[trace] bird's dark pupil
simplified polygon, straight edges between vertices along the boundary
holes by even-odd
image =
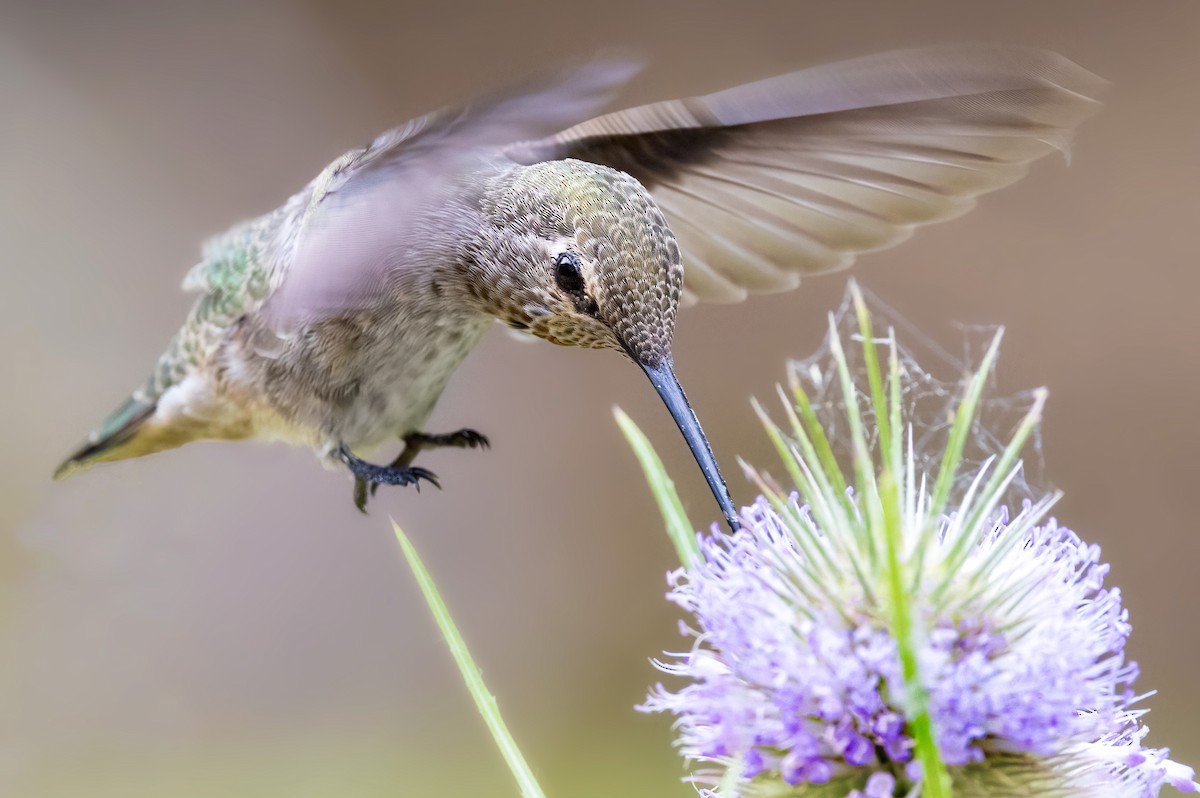
[[[584,282],[578,258],[573,252],[563,252],[556,257],[556,283],[562,290],[571,293],[584,291]]]

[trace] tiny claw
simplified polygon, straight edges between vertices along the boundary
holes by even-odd
[[[466,448],[471,448],[490,449],[490,442],[488,438],[482,434],[472,429],[463,429],[451,435],[456,441],[456,445]]]
[[[411,467],[409,470],[413,477],[413,483],[419,492],[420,488],[420,479],[424,479],[432,484],[441,491],[442,487],[439,478],[432,472],[426,469],[418,467]]]
[[[399,486],[414,485],[419,490],[421,480],[428,481],[440,489],[441,485],[436,475],[424,468],[405,466],[380,466],[362,460],[351,453],[345,446],[337,450],[337,455],[347,466],[355,477],[354,498],[355,506],[364,513],[368,495],[374,495],[379,484],[401,485]]]
[[[354,490],[353,497],[356,508],[365,515],[367,513],[366,506],[368,495],[368,482],[364,479],[356,476],[354,484]],[[370,495],[373,496],[377,486],[375,483],[369,483],[369,487]]]
[[[394,468],[379,466],[373,466],[370,478],[373,483],[380,484],[397,485],[401,486],[414,485],[419,487],[421,478],[438,485],[437,477],[431,472],[421,467]]]
[[[490,448],[490,442],[486,436],[472,429],[462,429],[452,433],[443,434],[413,433],[405,439],[407,444],[418,449],[439,448],[476,448],[485,449]]]

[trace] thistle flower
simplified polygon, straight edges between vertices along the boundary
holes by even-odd
[[[1130,628],[1118,589],[1105,587],[1099,550],[1047,515],[1058,494],[1041,495],[1024,485],[1018,454],[1037,427],[1046,393],[1039,391],[1006,445],[978,423],[985,386],[1000,344],[997,335],[937,435],[918,424],[929,378],[897,345],[894,331],[880,343],[872,337],[872,320],[856,288],[851,288],[862,366],[853,372],[834,316],[827,344],[831,363],[792,369],[786,432],[760,414],[798,490],[790,493],[749,469],[763,496],[743,510],[741,531],[676,538],[685,566],[669,575],[671,599],[694,617],[691,649],[657,664],[664,673],[687,680],[681,688],[655,687],[640,710],[674,714],[680,752],[701,768],[691,776],[705,794],[768,796],[800,795],[875,798],[919,794],[926,796],[1154,796],[1165,784],[1187,793],[1197,789],[1192,770],[1169,760],[1167,750],[1142,747],[1146,731],[1133,687],[1138,668],[1123,655]],[[848,468],[842,468],[830,441],[835,431],[849,443]],[[841,402],[828,401],[831,385],[840,390]],[[885,345],[886,369],[879,363],[878,343]],[[967,457],[972,444],[981,459]]]

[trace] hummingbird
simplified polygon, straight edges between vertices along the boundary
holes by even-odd
[[[1103,81],[1057,53],[1019,47],[954,45],[901,50],[819,66],[707,94],[600,113],[636,68],[623,62],[595,61],[468,105],[432,112],[341,156],[279,208],[210,240],[182,285],[200,296],[149,377],[56,471],[57,479],[95,463],[147,455],[200,439],[264,439],[311,447],[323,462],[353,474],[355,504],[362,511],[378,485],[441,485],[434,473],[413,464],[420,451],[435,447],[487,448],[487,437],[470,429],[437,435],[424,426],[454,370],[496,321],[555,344],[614,351],[642,369],[677,424],[730,528],[738,528],[736,510],[708,440],[674,372],[672,344],[679,307],[703,302],[738,302],[751,294],[794,289],[804,276],[847,268],[858,253],[894,246],[922,224],[956,217],[972,207],[977,196],[1018,180],[1033,160],[1067,147],[1074,128],[1097,108]],[[387,466],[362,460],[363,454],[390,441],[404,442],[402,453]]]

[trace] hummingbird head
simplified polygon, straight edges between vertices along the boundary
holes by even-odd
[[[517,168],[485,200],[483,208],[490,224],[472,257],[484,285],[479,292],[488,311],[509,325],[557,344],[617,350],[637,364],[647,375],[677,423],[732,528],[738,526],[732,502],[710,446],[675,375],[671,349],[683,278],[680,250],[660,208],[637,180],[621,171],[581,161],[559,160]]]
[[[515,169],[485,201],[484,210],[490,224],[473,259],[482,280],[487,310],[510,326],[561,345],[614,349],[639,363],[656,365],[669,360],[683,273],[679,249],[660,209],[640,183],[623,172],[581,161],[563,159]]]

